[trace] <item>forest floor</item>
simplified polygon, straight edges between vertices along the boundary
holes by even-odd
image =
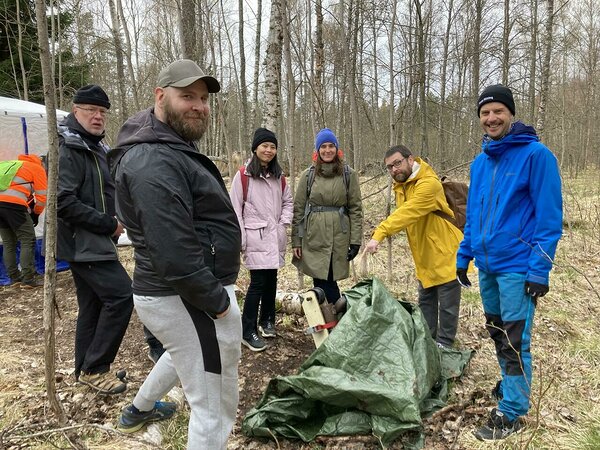
[[[600,238],[600,198],[598,173],[590,173],[565,182],[565,232],[557,253],[549,294],[539,301],[532,338],[534,365],[532,404],[525,431],[501,443],[482,444],[471,435],[494,405],[489,392],[499,377],[493,346],[483,326],[484,320],[475,275],[473,288],[463,291],[457,347],[475,350],[475,355],[463,376],[452,385],[449,406],[443,413],[423,420],[426,449],[591,449],[600,449]],[[38,449],[77,448],[77,439],[94,449],[185,449],[188,411],[179,394],[174,397],[184,406],[174,419],[147,427],[144,432],[124,435],[114,430],[121,409],[130,402],[152,366],[148,357],[141,324],[135,312],[113,368],[128,370],[129,389],[125,394],[114,396],[96,395],[74,381],[73,373],[73,343],[77,310],[74,286],[69,271],[57,275],[56,376],[58,395],[66,411],[68,424],[62,428],[57,425],[46,399],[44,373],[43,291],[10,286],[0,288],[0,449]],[[277,312],[277,337],[264,352],[254,353],[243,347],[239,372],[240,400],[237,419],[228,449],[371,449],[380,447],[374,436],[323,437],[309,443],[278,438],[274,440],[250,438],[240,434],[242,418],[260,399],[269,381],[276,376],[294,374],[314,349],[312,338],[301,333],[307,324],[302,316]],[[364,275],[378,276],[398,298],[416,302],[416,286],[410,253],[404,235],[393,240],[392,276],[388,277],[386,248],[370,259]],[[366,201],[365,235],[384,217],[384,194],[375,194]],[[279,291],[298,292],[296,269],[289,265],[279,272]],[[120,248],[121,259],[128,270],[133,270],[131,248]],[[248,286],[248,273],[242,269],[237,284],[242,294]],[[342,290],[350,288],[360,278],[355,275],[341,283]],[[363,187],[363,196],[378,190],[378,186]],[[389,448],[402,449],[402,441],[397,441]],[[310,287],[310,280],[305,278],[306,287]]]

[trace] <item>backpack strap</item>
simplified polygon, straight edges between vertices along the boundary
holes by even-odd
[[[343,179],[346,190],[346,205],[341,207],[319,207],[313,208],[311,205],[309,200],[312,187],[315,177],[315,166],[313,165],[309,167],[307,178],[307,185],[306,200],[304,212],[304,215],[299,225],[298,236],[303,239],[304,233],[304,226],[310,213],[314,211],[318,212],[334,210],[339,212],[340,218],[342,225],[342,230],[345,234],[347,231],[344,226],[343,215],[347,215],[349,198],[350,170],[348,164],[344,163],[343,174]]]
[[[244,204],[247,200],[248,192],[248,182],[249,184],[248,177],[245,171],[245,166],[241,166],[239,170],[240,175],[240,179],[242,186],[243,198],[243,200]]]
[[[239,170],[240,174],[240,180],[242,185],[243,199],[244,204],[247,201],[248,193],[249,176],[247,175],[245,170],[245,166],[241,166]],[[281,183],[282,195],[283,195],[287,182],[285,177],[282,173],[281,177]]]

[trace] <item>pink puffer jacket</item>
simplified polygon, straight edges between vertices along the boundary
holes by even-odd
[[[246,175],[241,175],[238,170],[233,180],[230,194],[231,200],[238,218],[242,234],[242,244],[243,262],[249,270],[268,269],[278,269],[284,266],[284,259],[287,242],[286,227],[291,225],[293,214],[293,201],[288,184],[282,189],[281,179],[274,178],[269,174],[256,178]],[[247,199],[244,203],[241,176],[248,176],[248,181]]]

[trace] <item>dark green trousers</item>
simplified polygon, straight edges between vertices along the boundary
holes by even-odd
[[[31,217],[24,211],[25,220],[20,226],[13,228],[0,228],[0,236],[2,240],[3,250],[3,262],[9,275],[12,280],[19,279],[21,274],[24,280],[32,280],[35,274],[35,244],[36,240],[34,227]],[[19,271],[16,252],[17,242],[21,242],[20,257],[21,272]],[[19,211],[14,212],[19,214]]]

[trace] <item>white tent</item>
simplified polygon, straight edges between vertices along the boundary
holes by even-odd
[[[47,128],[46,109],[44,105],[6,97],[0,97],[0,161],[17,159],[19,154],[33,154],[42,155],[47,153],[49,149]],[[35,233],[38,237],[42,237],[43,227],[43,217],[40,217],[40,221]],[[57,120],[60,121],[69,114],[61,110],[56,110]]]
[[[44,105],[0,96],[0,160],[7,160],[16,159],[19,154],[46,154],[48,150],[48,141],[46,117],[46,109]],[[69,115],[66,111],[56,110],[58,121]]]

